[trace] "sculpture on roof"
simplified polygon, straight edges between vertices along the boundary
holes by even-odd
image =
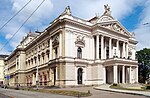
[[[66,10],[61,14],[64,15],[71,15],[71,11],[70,6],[68,6],[64,9]]]
[[[107,3],[107,5],[104,5],[104,9],[105,9],[104,15],[111,15],[110,7]]]

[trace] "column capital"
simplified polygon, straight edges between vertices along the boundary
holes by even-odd
[[[102,34],[99,35],[102,37],[104,37],[104,35]]]
[[[96,34],[95,36],[100,36],[100,34]]]

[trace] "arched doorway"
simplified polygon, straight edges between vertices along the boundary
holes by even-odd
[[[81,68],[79,68],[77,72],[77,74],[78,84],[82,84],[82,79],[83,69]]]

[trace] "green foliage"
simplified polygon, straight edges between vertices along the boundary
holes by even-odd
[[[114,83],[113,82],[113,86],[118,86],[118,84]]]
[[[146,86],[146,89],[150,89],[150,86]]]
[[[148,78],[148,76],[150,72],[150,49],[144,48],[145,49],[136,52],[136,56],[138,61],[139,71],[139,82],[144,83],[145,83],[145,82]]]

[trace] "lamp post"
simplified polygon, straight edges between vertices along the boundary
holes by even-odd
[[[38,43],[36,39],[35,38],[36,48],[37,46],[36,51],[37,58],[36,61],[37,59],[36,64],[36,89],[38,90],[39,81],[38,76],[38,58],[39,60],[38,55]],[[35,31],[35,33],[41,34],[43,32]],[[37,34],[37,36],[38,36],[38,35]]]
[[[38,76],[38,51],[37,54],[37,58],[36,71],[36,88],[38,91],[38,83],[39,85]]]

